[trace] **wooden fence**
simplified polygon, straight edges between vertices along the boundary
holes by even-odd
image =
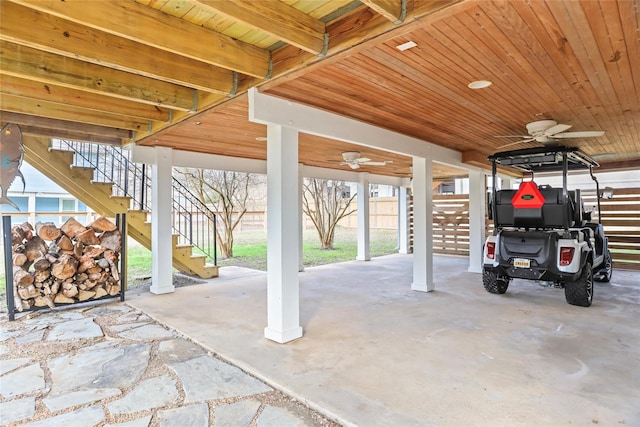
[[[467,194],[459,194],[457,195],[436,195],[433,199],[433,247],[434,253],[443,254],[451,254],[468,256],[469,252],[469,200]]]
[[[602,221],[614,262],[614,268],[640,270],[640,187],[631,189],[616,189],[612,199],[601,199]],[[583,194],[584,206],[597,206],[597,201],[595,192]]]
[[[601,199],[602,221],[616,268],[625,269],[640,270],[640,188],[628,188],[626,189],[615,189],[613,199]],[[467,193],[459,195],[434,195],[433,222],[433,247],[435,253],[469,256],[469,214]],[[397,227],[397,209],[398,203],[396,198],[371,198],[371,228],[388,228],[393,229]],[[585,209],[593,212],[593,220],[597,220],[597,202],[595,190],[582,192]],[[341,221],[340,225],[347,227],[357,227],[357,214],[355,213]],[[486,219],[486,236],[493,232],[493,222]]]
[[[615,268],[636,270],[640,270],[640,187],[630,189],[616,189],[612,199],[601,199],[602,221],[612,254]],[[446,254],[469,255],[469,226],[468,195],[436,195],[434,199],[433,224],[433,245],[435,253]],[[595,190],[582,194],[586,210],[593,210],[593,220],[597,220],[597,202]],[[493,230],[493,222],[486,219],[486,234],[489,235]]]

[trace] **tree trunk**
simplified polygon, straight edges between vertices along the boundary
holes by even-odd
[[[332,250],[334,249],[333,245],[334,239],[333,233],[327,232],[325,232],[323,236],[321,238],[321,249],[326,250]]]

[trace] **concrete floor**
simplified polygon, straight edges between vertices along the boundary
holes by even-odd
[[[266,325],[266,274],[232,267],[221,268],[221,277],[206,284],[178,288],[174,294],[131,296],[129,303],[215,352],[245,370],[294,395],[344,425],[373,426],[529,426],[640,425],[640,272],[615,271],[611,284],[596,283],[594,305],[587,309],[566,304],[562,289],[544,288],[534,282],[514,281],[504,296],[485,293],[479,274],[467,273],[467,258],[437,256],[434,261],[436,291],[429,293],[410,291],[412,255],[392,255],[365,262],[351,262],[311,268],[300,274],[302,339],[281,346],[264,338],[263,330]]]

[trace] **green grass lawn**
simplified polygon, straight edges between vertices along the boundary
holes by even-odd
[[[303,262],[306,267],[346,261],[354,260],[357,254],[357,230],[341,228],[337,230],[333,250],[322,250],[315,230],[307,230],[304,234],[303,246],[304,255]],[[251,231],[235,233],[234,257],[227,259],[218,259],[218,266],[239,266],[266,271],[267,265],[267,235],[265,231]],[[147,277],[151,274],[151,252],[130,239],[128,249],[128,279]],[[397,232],[393,230],[372,230],[370,234],[370,253],[372,257],[395,253],[397,245]]]
[[[337,228],[333,250],[322,250],[315,230],[306,230],[303,237],[304,253],[303,263],[307,267],[345,261],[354,260],[357,254],[357,230],[348,228]],[[229,259],[218,259],[218,266],[239,266],[266,271],[267,261],[267,236],[266,231],[253,231],[249,232],[237,232],[235,236],[234,257]],[[133,282],[137,279],[146,278],[151,275],[151,252],[133,240],[129,238],[127,257],[127,270],[129,281]],[[372,257],[395,253],[397,245],[397,232],[393,230],[370,230],[370,253]],[[0,261],[0,296],[5,296],[5,274],[3,257]],[[0,253],[3,249],[0,245]]]
[[[315,230],[306,230],[303,237],[303,262],[305,267],[354,260],[357,254],[357,233],[356,229],[337,228],[333,250],[326,250],[320,249],[319,240]],[[266,232],[260,231],[258,232],[242,232],[235,237],[236,241],[234,248],[234,258],[218,260],[218,266],[241,266],[265,271],[267,260]],[[393,230],[370,230],[370,253],[372,257],[390,254],[397,252],[397,232]]]

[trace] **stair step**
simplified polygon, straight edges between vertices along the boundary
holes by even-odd
[[[63,158],[67,164],[71,165],[73,162],[75,155],[73,151],[50,148],[49,146],[48,150],[51,154],[59,158]]]
[[[201,260],[201,259],[205,261],[203,264],[204,265],[206,265],[206,262],[207,256],[199,254],[192,254],[189,258],[195,261],[197,261]]]
[[[94,191],[99,191],[109,196],[112,194],[113,188],[113,184],[109,183],[93,181],[91,181],[91,190]]]
[[[93,180],[94,172],[94,168],[87,167],[75,166],[71,165],[70,167],[74,175],[81,177],[86,180],[91,181]]]
[[[219,276],[219,266],[217,266],[210,264],[206,264],[203,268],[199,273],[197,273],[198,276],[204,279],[214,278]]]
[[[50,141],[44,138],[28,137],[25,142],[26,149],[25,158],[31,163],[37,165],[39,170],[53,180],[60,183],[60,185],[76,197],[86,203],[99,213],[110,217],[117,212],[127,212],[128,234],[146,247],[151,249],[151,223],[147,221],[149,212],[142,210],[128,210],[131,203],[130,197],[112,196],[113,184],[93,181],[94,171],[93,167],[72,166],[75,154],[73,151],[50,148]],[[173,265],[181,271],[207,279],[217,277],[219,273],[219,267],[207,263],[207,256],[199,254],[194,254],[192,245],[178,245],[179,235],[172,235],[173,251]]]
[[[122,212],[126,213],[130,205],[130,203],[131,197],[127,196],[113,196],[114,195],[110,196],[110,198],[113,202],[118,204],[121,208],[121,212]]]
[[[128,221],[136,222],[136,223],[141,225],[143,227],[147,227],[151,225],[151,222],[147,221],[148,214],[149,213],[145,211],[133,210],[128,210],[127,213],[128,217]]]
[[[179,246],[174,246],[174,254],[181,254],[184,256],[191,256],[193,247],[189,245],[177,245]]]

